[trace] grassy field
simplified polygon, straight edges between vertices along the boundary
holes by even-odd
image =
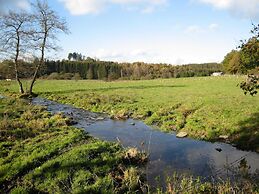
[[[219,135],[226,135],[230,137],[225,141],[233,143],[242,148],[255,150],[259,151],[259,96],[245,96],[241,90],[237,86],[245,77],[225,76],[223,77],[208,77],[169,79],[165,79],[138,81],[117,81],[113,82],[93,81],[55,81],[39,80],[35,87],[35,92],[49,99],[68,104],[73,104],[74,106],[97,112],[105,112],[116,118],[122,119],[129,117],[140,119],[150,125],[158,125],[161,130],[170,131],[186,131],[191,137],[213,141],[220,140]],[[17,85],[12,82],[1,82],[0,91],[17,91]]]
[[[131,150],[124,150],[117,144],[98,140],[88,135],[82,130],[68,126],[69,120],[61,115],[51,115],[42,107],[28,105],[28,102],[14,99],[0,99],[0,193],[123,193],[141,191],[140,182],[141,180],[138,168],[142,153],[138,153],[133,156],[129,154]]]
[[[248,177],[243,181],[239,183],[232,183],[228,181],[218,182],[220,183],[201,182],[199,178],[187,177],[183,175],[174,175],[168,178],[165,190],[160,188],[150,191],[139,168],[146,159],[145,154],[136,152],[134,149],[124,149],[119,145],[115,143],[110,143],[93,138],[87,134],[82,130],[69,126],[70,120],[61,114],[52,115],[43,107],[30,105],[27,101],[11,97],[0,99],[0,193],[111,193],[156,193],[259,193],[258,184]],[[109,83],[95,82],[83,82],[70,82],[71,86],[83,87],[83,84],[98,84],[103,87],[104,84],[130,84],[127,82]],[[125,104],[132,102],[132,99],[119,96],[113,93],[110,97],[111,101],[119,100]],[[51,83],[43,81],[41,87],[43,87]],[[2,90],[7,87],[7,83],[1,84]],[[61,84],[65,82],[56,81],[52,84]],[[13,85],[8,82],[10,91]],[[44,95],[51,97],[53,93],[51,95],[45,92]],[[139,82],[132,82],[133,85]],[[169,80],[159,80],[162,81],[171,81]],[[58,92],[59,96],[62,92]]]

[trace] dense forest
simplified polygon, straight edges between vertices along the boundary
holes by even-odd
[[[183,77],[208,76],[212,74],[213,72],[222,71],[222,65],[217,63],[192,64],[184,65],[179,65],[175,66],[167,64],[149,64],[141,62],[127,63],[120,63],[108,61],[104,61],[93,59],[89,57],[85,59],[79,58],[74,58],[76,59],[70,57],[70,60],[56,60],[58,61],[51,60],[47,60],[44,66],[40,69],[39,77],[47,79],[94,79],[105,80],[128,79],[135,79],[133,80],[142,79],[171,78],[174,77],[176,78]],[[12,61],[6,60],[0,63],[0,79],[12,79],[16,76],[13,71],[13,67],[14,65]],[[21,74],[20,77],[23,78],[30,78],[37,62],[37,59],[33,62],[27,62],[21,61],[19,66]]]

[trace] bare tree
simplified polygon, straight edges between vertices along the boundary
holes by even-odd
[[[10,11],[8,12],[10,13],[3,15],[0,16],[0,41],[1,53],[11,57],[14,61],[14,68],[16,79],[19,85],[20,91],[22,93],[24,93],[24,91],[22,83],[20,79],[19,72],[19,62],[21,54],[25,52],[25,48],[28,42],[28,39],[30,35],[30,20],[31,18],[29,14],[23,12],[17,13]]]
[[[34,39],[36,43],[36,48],[39,49],[40,53],[39,61],[36,65],[36,69],[35,71],[30,85],[29,94],[32,94],[34,85],[40,68],[44,65],[45,61],[45,51],[48,50],[57,50],[58,48],[56,44],[57,37],[57,33],[60,32],[69,33],[69,31],[67,27],[66,21],[60,18],[56,12],[51,9],[45,0],[41,1],[37,0],[35,4],[32,4],[34,11],[35,25],[36,31]]]

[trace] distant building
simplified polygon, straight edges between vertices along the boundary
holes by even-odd
[[[215,72],[210,75],[212,76],[222,76],[223,74],[223,72]]]

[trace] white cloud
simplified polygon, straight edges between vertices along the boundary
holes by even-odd
[[[17,3],[16,4],[18,8],[25,9],[29,9],[30,5],[28,1],[26,0],[19,0],[21,1],[16,0]]]
[[[62,2],[72,15],[73,15],[94,14],[99,13],[107,6],[111,4],[129,7],[128,11],[129,10],[130,10],[132,6],[137,8],[133,10],[138,10],[142,12],[143,13],[150,13],[154,11],[156,7],[161,6],[166,4],[168,0],[59,0]]]
[[[213,23],[208,26],[209,30],[213,31],[217,29],[218,29],[219,25],[215,23]]]
[[[191,25],[187,27],[184,32],[187,33],[191,33],[189,34],[194,33],[198,33],[203,32],[203,30],[200,26],[196,25]]]
[[[148,6],[141,10],[141,13],[147,13],[145,14],[150,13],[154,12],[154,6]]]
[[[144,56],[142,57],[147,56],[152,56],[155,54],[150,51],[143,49],[135,49],[130,52],[128,53],[132,56]]]
[[[98,13],[103,9],[105,2],[104,0],[59,0],[64,3],[66,8],[69,10],[72,15],[80,15],[88,13]]]
[[[0,15],[5,13],[9,10],[16,9],[20,9],[24,10],[29,9],[30,5],[28,1],[29,0],[0,0]]]
[[[230,6],[231,5],[231,1],[233,0],[198,0],[205,3],[210,4],[218,8],[226,8]]]
[[[188,34],[192,34],[190,35],[195,34],[206,33],[217,30],[219,27],[219,25],[215,23],[212,23],[207,26],[192,25],[188,26],[185,28],[184,33]]]
[[[103,49],[99,49],[96,51],[91,53],[90,55],[96,58],[101,59],[116,61],[123,62],[126,60],[127,61],[133,62],[136,61],[147,61],[147,59],[153,57],[157,55],[155,52],[145,49],[128,49],[124,50],[112,49],[114,50],[109,49],[105,49],[101,48]]]
[[[232,15],[233,14],[238,16],[245,17],[251,19],[259,19],[259,0],[196,0],[199,1],[199,2],[211,5],[216,8],[230,11]]]
[[[92,54],[93,55],[98,58],[119,58],[124,56],[125,54],[121,51],[114,50],[98,49],[97,51]]]

